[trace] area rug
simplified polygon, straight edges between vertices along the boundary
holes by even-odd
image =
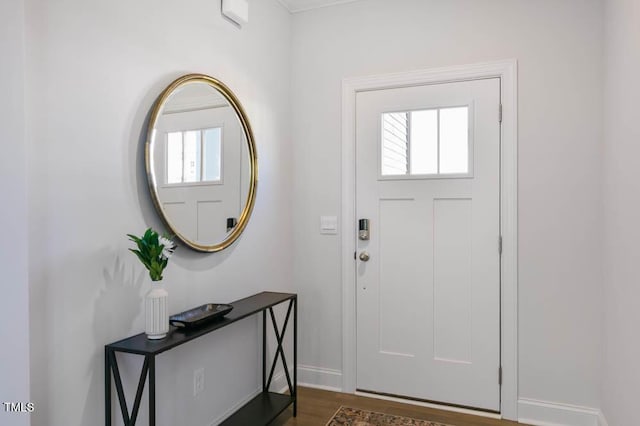
[[[334,415],[326,426],[450,426],[441,423],[430,421],[416,419],[400,416],[375,412],[342,406]]]

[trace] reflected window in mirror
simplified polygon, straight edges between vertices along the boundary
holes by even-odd
[[[220,183],[222,175],[222,127],[203,129],[197,129],[166,133],[166,140],[167,144],[166,151],[166,184],[176,184],[200,182]]]

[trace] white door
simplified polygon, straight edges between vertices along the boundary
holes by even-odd
[[[357,389],[361,390],[496,411],[500,409],[499,367],[500,361],[500,259],[499,249],[500,154],[500,79],[490,79],[361,92],[356,97],[356,218],[369,220],[369,239],[357,241]]]

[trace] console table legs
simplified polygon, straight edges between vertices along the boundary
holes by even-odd
[[[293,408],[293,416],[296,417],[297,415],[297,351],[298,343],[297,345],[298,325],[298,304],[297,297],[290,302],[294,304],[294,324],[293,347],[293,371],[294,381],[293,392],[292,396],[294,397]]]
[[[111,426],[111,412],[112,408],[111,397],[111,378],[110,355],[111,350],[107,347],[105,347],[105,355],[104,353],[105,367],[104,375],[105,381],[105,426]]]
[[[276,338],[277,344],[276,352],[274,357],[266,384],[264,382],[266,370],[266,309],[263,313],[263,391],[268,391],[272,381],[274,372],[279,358],[281,359],[288,387],[289,393],[293,399],[293,416],[297,417],[297,297],[290,300],[283,326],[280,331],[272,307],[268,308],[274,333]],[[290,317],[293,309],[294,334],[293,365],[293,382],[292,382],[283,348],[283,343]]]
[[[262,335],[263,339],[262,346],[262,392],[268,392],[266,381],[266,358],[267,340],[267,336],[266,332],[267,328],[266,325],[267,319],[266,314],[266,310],[262,310]]]
[[[123,420],[126,426],[134,426],[136,422],[141,402],[142,395],[147,378],[149,378],[149,425],[155,426],[155,356],[145,356],[131,413],[129,413],[123,388],[115,351],[105,348],[105,422],[106,426],[111,426],[111,375],[113,374],[115,385]]]
[[[146,359],[150,359],[149,366],[149,425],[155,426],[156,422],[156,409],[155,386],[155,357],[150,356]],[[134,426],[134,424],[131,425]]]

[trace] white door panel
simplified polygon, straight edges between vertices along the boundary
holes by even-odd
[[[482,80],[383,90],[358,93],[356,101],[356,217],[370,219],[370,240],[357,242],[358,251],[370,254],[369,262],[357,261],[357,389],[500,411],[498,375],[500,346],[499,335],[500,262],[498,249],[499,229],[499,170],[500,126],[498,121],[499,79]],[[432,127],[441,140],[436,150],[433,145],[418,147],[429,131],[413,132],[412,123],[428,114],[402,114],[406,112],[431,110],[439,127]],[[462,127],[448,120],[452,112],[469,118]],[[402,113],[385,123],[384,113]],[[418,155],[428,162],[414,167]],[[430,173],[410,175],[413,168]],[[383,167],[389,157],[394,167]],[[393,175],[388,173],[401,173],[405,163],[407,174]],[[406,150],[401,142],[406,134]]]

